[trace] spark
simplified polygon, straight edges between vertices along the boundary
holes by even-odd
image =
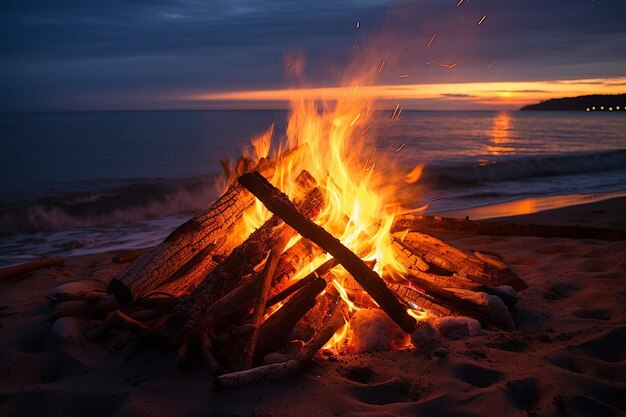
[[[487,68],[487,70],[490,70],[494,66],[496,61],[494,59]]]
[[[404,142],[396,149],[395,153],[397,153],[401,151],[406,145],[406,142]]]
[[[355,123],[360,119],[361,115],[360,113],[358,114],[357,114],[350,124],[350,126],[354,126]]]
[[[361,24],[360,25],[360,21],[357,20],[356,23],[356,29],[359,29]]]
[[[402,74],[401,73],[400,78],[406,78],[410,75],[406,74]]]
[[[379,68],[378,73],[381,73],[386,63],[386,61],[382,61],[382,62]]]
[[[460,0],[458,1],[456,6],[459,7],[464,3],[464,0]]]
[[[483,15],[478,22],[478,25],[481,25],[485,20],[487,16],[485,15]]]
[[[426,65],[430,65],[438,61],[439,59],[440,58],[436,58],[426,63]]]
[[[391,118],[393,121],[400,108],[400,104],[397,104],[391,117]]]
[[[437,33],[434,33],[431,37],[427,45],[427,48],[429,48],[435,39],[437,35]]]

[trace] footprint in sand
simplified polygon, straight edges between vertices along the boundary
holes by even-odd
[[[506,384],[506,393],[512,404],[517,408],[522,410],[531,408],[537,404],[540,398],[540,392],[536,378],[527,378],[519,380],[509,381]]]
[[[561,300],[569,297],[575,292],[579,290],[577,288],[566,283],[558,283],[551,286],[545,293],[543,297],[544,299],[558,301],[556,300]]]
[[[581,319],[604,320],[610,320],[612,316],[611,310],[597,309],[581,309],[573,312],[573,316]]]
[[[384,405],[394,403],[407,402],[415,400],[413,393],[412,385],[410,381],[406,379],[398,377],[394,377],[386,381],[370,384],[352,384],[348,389],[355,398],[362,402],[367,404]]]
[[[499,381],[503,377],[503,373],[498,371],[470,364],[459,364],[453,370],[453,375],[458,379],[475,387],[482,388],[488,387]]]
[[[619,327],[602,333],[598,336],[591,339],[581,344],[569,347],[568,349],[571,353],[585,356],[612,363],[626,361],[626,327]]]

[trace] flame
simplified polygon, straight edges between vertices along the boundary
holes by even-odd
[[[282,147],[286,149],[300,149],[299,156],[285,166],[281,164],[270,181],[292,198],[297,198],[294,180],[303,168],[311,173],[325,197],[325,207],[315,220],[319,224],[365,261],[374,263],[373,269],[383,277],[393,277],[406,274],[406,269],[398,260],[393,248],[390,233],[395,217],[402,210],[396,201],[397,187],[403,181],[392,181],[377,167],[386,153],[377,155],[370,127],[375,112],[371,111],[373,101],[360,90],[356,81],[351,90],[332,101],[319,101],[303,98],[294,98],[291,103],[291,111]],[[248,234],[269,218],[269,213],[258,200],[253,209],[245,214],[243,232]],[[350,299],[349,292],[341,285],[348,279],[352,279],[341,266],[332,270],[333,285],[352,311],[359,309]],[[272,130],[253,141],[253,150],[248,157],[258,160],[267,155],[271,147]],[[335,335],[326,347],[340,347],[350,336],[349,319]],[[298,273],[295,280],[312,271],[330,257],[326,254],[317,258]],[[406,182],[415,182],[419,180],[423,166],[419,164],[406,178]],[[397,120],[402,110],[397,106],[392,119]],[[296,242],[296,237],[289,245]]]

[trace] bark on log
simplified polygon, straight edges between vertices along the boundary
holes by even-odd
[[[286,196],[274,187],[258,172],[254,172],[240,176],[239,182],[251,191],[256,197],[260,199],[269,210],[280,217],[303,236],[326,250],[342,264],[389,316],[393,320],[406,332],[410,333],[414,330],[416,323],[415,319],[408,314],[405,308],[398,301],[395,296],[387,287],[378,274],[370,269],[361,259],[325,230],[311,221],[299,212]]]
[[[123,313],[119,310],[114,311],[110,318],[111,323],[113,324],[132,331],[149,340],[159,343],[161,343],[165,341],[162,335],[140,322],[130,317]]]
[[[447,306],[441,304],[434,298],[429,295],[407,286],[399,284],[390,284],[390,287],[398,296],[401,299],[413,309],[420,308],[426,311],[431,316],[437,318],[447,316],[457,316],[460,314]]]
[[[244,212],[254,204],[254,197],[242,187],[238,185],[234,185],[225,192],[210,208],[194,217],[176,229],[160,244],[134,261],[110,282],[108,289],[123,304],[130,304],[136,299],[153,290],[171,277],[176,271],[182,267],[194,256],[209,245],[226,236],[242,216]],[[230,236],[214,254],[225,256],[246,237]],[[264,175],[271,177],[275,170],[276,163],[268,163],[264,159],[256,166]],[[281,157],[278,164],[296,157],[299,153],[298,149],[294,149]]]
[[[453,291],[440,288],[427,281],[421,280],[416,277],[409,277],[410,281],[418,286],[417,290],[426,293],[436,300],[436,302],[449,308],[461,314],[475,318],[484,324],[497,326],[509,330],[513,330],[513,324],[512,319],[508,310],[503,304],[503,310],[496,310],[492,309],[487,305],[481,305],[463,298]]]
[[[304,348],[302,352],[294,359],[284,362],[267,365],[243,371],[236,372],[218,376],[216,380],[216,386],[226,388],[240,386],[269,379],[286,377],[302,371],[312,359],[316,352],[320,350],[345,323],[344,315],[346,308],[344,301],[340,301],[337,307],[332,313],[324,325],[314,337]]]
[[[0,269],[0,282],[16,278],[26,273],[41,269],[52,267],[58,267],[64,265],[64,259],[53,257],[43,257],[43,258],[33,261],[18,265]]]
[[[430,235],[418,232],[410,232],[402,239],[401,244],[410,251],[420,255],[424,260],[437,267],[446,271],[451,275],[454,274],[486,286],[492,286],[509,285],[518,291],[528,288],[526,283],[508,268],[503,270],[481,260],[447,244],[440,240]],[[436,275],[446,275],[442,273]]]
[[[254,327],[246,346],[243,351],[240,368],[243,369],[249,369],[252,365],[255,350],[259,334],[260,323],[264,315],[274,273],[280,258],[290,239],[295,235],[295,231],[288,226],[284,227],[276,244],[270,251],[261,276],[259,289],[250,323]]]
[[[218,328],[227,323],[239,323],[252,307],[252,302],[254,295],[258,290],[260,282],[260,275],[254,274],[251,279],[242,283],[236,287],[226,295],[211,305],[206,312],[206,320],[214,327]],[[317,256],[323,252],[304,239],[303,238],[282,254],[273,277],[272,285],[279,287],[290,281],[292,277]]]
[[[257,362],[262,360],[263,356],[273,350],[274,345],[285,335],[290,331],[293,327],[316,303],[316,297],[326,288],[326,282],[323,278],[318,278],[302,289],[273,314],[265,320],[260,329],[254,357]]]
[[[200,328],[209,324],[207,312],[211,305],[231,291],[245,274],[252,268],[264,260],[271,248],[275,246],[279,237],[282,220],[274,215],[270,220],[250,235],[246,241],[234,249],[232,253],[209,274],[190,296],[185,299],[172,313],[166,331],[173,335],[180,335],[192,333],[194,328]],[[301,206],[308,216],[316,216],[323,205],[323,198],[320,190],[316,188],[309,192]]]
[[[418,270],[409,270],[408,280],[412,276],[419,278],[421,280],[427,281],[440,288],[456,288],[476,291],[483,287],[482,285],[475,282],[459,276],[444,276],[426,273]]]
[[[331,258],[318,267],[311,273],[271,297],[267,302],[266,308],[270,307],[280,302],[316,279],[322,277],[338,264],[337,259]]]
[[[444,218],[437,216],[414,216],[408,215],[397,218],[392,231],[401,231],[406,229],[428,233],[448,233],[502,236],[527,236],[553,238],[593,239],[615,241],[626,240],[626,231],[613,229],[573,226],[556,226],[491,222]]]
[[[207,274],[219,264],[215,259],[219,257],[212,253],[217,245],[211,244],[195,256],[169,279],[154,290],[169,294],[173,296],[180,297],[190,294],[202,281]]]

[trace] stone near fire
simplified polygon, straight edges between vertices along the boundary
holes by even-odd
[[[408,344],[409,336],[395,323],[391,320],[385,312],[379,309],[371,309],[367,310],[360,310],[354,315],[350,323],[351,328],[353,332],[350,343],[355,352],[361,353],[365,352],[382,351],[404,347]]]

